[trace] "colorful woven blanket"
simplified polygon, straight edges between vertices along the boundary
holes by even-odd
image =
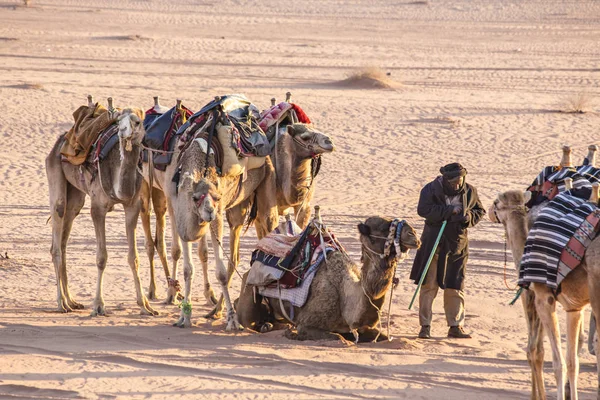
[[[600,209],[594,204],[566,193],[561,193],[555,197],[542,210],[528,235],[520,267],[519,278],[519,286],[528,287],[532,282],[545,284],[552,289],[556,290],[564,278],[581,263],[587,247],[596,236],[600,227]]]
[[[548,200],[552,200],[557,195],[565,191],[565,179],[570,177],[573,181],[573,188],[570,195],[584,199],[588,199],[591,193],[591,182],[578,172],[576,168],[562,168],[558,166],[549,166],[544,168],[540,174],[536,178],[527,190],[532,192],[532,200],[527,204],[528,208]]]
[[[583,166],[576,167],[578,173],[592,183],[596,182],[600,182],[600,168],[597,168],[590,165],[581,165]]]
[[[269,140],[272,141],[275,133],[273,129],[279,121],[281,127],[296,122],[310,124],[311,120],[302,109],[301,107],[293,103],[282,102],[264,111],[260,114],[259,125],[266,134]]]

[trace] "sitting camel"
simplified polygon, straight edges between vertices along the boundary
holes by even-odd
[[[297,332],[287,331],[286,336],[291,339],[302,340],[313,340],[344,337],[352,337],[357,341],[370,341],[387,338],[376,327],[380,319],[380,311],[384,303],[386,292],[392,283],[397,261],[404,258],[409,249],[417,249],[420,245],[420,240],[411,226],[404,222],[400,232],[400,246],[402,254],[397,254],[394,246],[386,246],[396,233],[391,219],[374,216],[369,218],[358,226],[362,251],[362,268],[355,264],[343,250],[329,253],[317,271],[311,285],[306,303],[301,307],[293,307],[292,318]],[[288,314],[281,310],[281,300],[261,296],[250,287],[245,284],[248,274],[244,276],[241,295],[237,302],[237,311],[242,324],[251,329],[263,332],[273,329],[269,321]],[[289,311],[292,304],[283,300],[284,307]],[[265,315],[267,307],[274,312]],[[263,301],[269,306],[264,306]]]
[[[260,239],[277,226],[277,214],[275,192],[275,179],[273,166],[268,156],[262,166],[246,171],[245,181],[242,176],[217,176],[214,152],[208,149],[205,139],[195,139],[183,152],[179,158],[180,149],[176,150],[173,156],[175,160],[180,159],[179,163],[173,162],[167,168],[163,182],[169,207],[178,236],[182,241],[185,287],[181,315],[175,326],[191,327],[191,287],[194,275],[194,267],[191,255],[191,242],[198,241],[203,269],[207,270],[208,248],[206,235],[210,227],[211,240],[215,257],[217,278],[221,285],[227,311],[227,321],[226,330],[236,330],[241,328],[231,302],[228,290],[229,277],[223,259],[222,239],[223,233],[223,212],[242,204],[248,207],[254,206],[256,210],[256,218],[255,223],[258,236]],[[231,230],[230,241],[238,241],[239,230]]]
[[[581,265],[565,277],[561,284],[561,291],[557,296],[544,284],[532,283],[530,289],[523,295],[523,303],[528,324],[528,341],[527,354],[532,373],[532,399],[546,399],[543,378],[543,329],[548,333],[553,355],[553,366],[557,382],[557,399],[565,399],[565,364],[560,345],[560,334],[558,320],[556,313],[556,301],[562,304],[567,313],[567,360],[566,367],[571,399],[577,399],[577,378],[579,371],[578,351],[584,306],[591,303],[593,312],[597,319],[600,315],[600,239],[596,238],[588,247]],[[526,205],[532,192],[509,191],[498,195],[489,213],[491,221],[504,224],[508,243],[509,241],[516,267],[519,267],[530,226]],[[598,184],[594,184],[591,201],[598,203]],[[597,355],[597,361],[600,366],[600,355]],[[600,399],[600,390],[597,397]]]
[[[57,295],[58,311],[65,312],[84,308],[81,304],[74,301],[69,291],[66,267],[66,248],[73,221],[83,207],[86,194],[91,198],[91,214],[96,234],[98,279],[96,297],[93,303],[92,316],[106,314],[102,290],[103,276],[107,260],[105,225],[106,214],[117,204],[122,204],[125,210],[126,232],[128,247],[128,262],[133,274],[137,297],[137,303],[144,314],[155,315],[159,314],[151,308],[142,290],[138,269],[139,265],[135,237],[138,215],[140,210],[139,193],[142,177],[138,169],[141,148],[140,144],[145,132],[142,124],[143,112],[138,109],[126,109],[119,111],[112,109],[112,99],[109,99],[109,110],[116,118],[118,125],[118,144],[113,147],[105,158],[92,165],[88,163],[77,166],[61,160],[60,150],[65,138],[64,134],[58,138],[46,160],[46,171],[49,184],[49,191],[52,226],[52,241],[51,252],[57,280]]]

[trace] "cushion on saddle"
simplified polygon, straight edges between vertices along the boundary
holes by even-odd
[[[526,204],[529,208],[548,200],[552,200],[557,195],[565,191],[565,178],[571,178],[573,182],[573,188],[570,195],[587,200],[591,194],[591,184],[589,180],[572,167],[562,168],[558,166],[546,166],[536,178],[527,190],[532,192],[531,200]]]
[[[571,195],[567,192],[558,195],[543,208],[528,235],[520,266],[519,279],[519,286],[528,287],[532,282],[545,284],[552,289],[556,290],[564,278],[575,268],[580,265],[587,247],[596,236],[600,227],[600,209],[594,204]]]
[[[82,164],[86,159],[92,146],[96,141],[102,131],[103,131],[115,122],[113,114],[108,112],[109,111],[97,102],[94,107],[82,106],[77,109],[73,114],[75,122],[72,128],[66,133],[64,142],[61,148],[61,154],[70,163],[76,165]]]
[[[143,123],[144,129],[147,130],[156,119],[165,113],[169,110],[167,107],[160,105],[156,105],[151,108],[145,111],[145,115]]]
[[[266,134],[270,142],[272,142],[274,138],[276,124],[279,123],[280,128],[295,122],[310,124],[311,121],[304,111],[298,105],[293,103],[282,102],[262,112],[260,115],[259,125]]]
[[[171,161],[174,147],[177,140],[177,133],[179,129],[194,112],[182,105],[180,109],[174,107],[161,114],[156,113],[155,108],[146,111],[145,125],[150,116],[156,116],[146,129],[146,133],[143,140],[143,144],[147,147],[158,150],[163,150],[165,153],[153,152],[155,168],[164,171]],[[144,149],[142,157],[144,162],[148,162],[148,150]],[[149,114],[150,110],[156,114]]]

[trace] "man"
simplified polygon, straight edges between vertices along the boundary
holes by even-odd
[[[467,229],[476,225],[485,214],[475,188],[464,181],[468,170],[458,163],[451,163],[439,169],[442,175],[426,185],[421,191],[417,211],[419,215],[425,219],[425,224],[421,239],[422,245],[416,254],[410,277],[418,284],[434,246],[443,222],[448,221],[422,286],[419,299],[419,316],[421,328],[418,338],[431,339],[432,306],[439,288],[444,289],[444,309],[449,328],[448,337],[459,338],[472,338],[462,328],[465,316],[464,299],[464,284],[466,265],[468,257],[468,242]]]

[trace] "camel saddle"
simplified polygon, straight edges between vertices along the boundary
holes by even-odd
[[[156,169],[164,171],[171,162],[173,151],[178,138],[178,130],[194,113],[190,110],[181,104],[181,108],[174,107],[161,114],[159,110],[154,107],[146,111],[144,122],[144,126],[147,126],[145,135],[143,141],[144,146],[157,150],[161,150],[164,152],[151,152],[153,156],[154,165]],[[143,162],[148,162],[148,150],[144,149],[142,155]]]
[[[222,176],[239,176],[252,169],[261,167],[270,151],[269,142],[257,123],[258,110],[249,100],[242,95],[226,95],[212,101],[190,117],[177,131],[177,136],[180,136],[180,150],[184,151],[195,139],[204,138],[215,152],[218,173]],[[214,125],[214,131],[211,136],[210,132]]]
[[[530,283],[542,283],[554,290],[558,290],[561,281],[574,269],[580,265],[588,246],[597,235],[600,228],[600,210],[594,203],[572,196],[567,191],[559,194],[542,209],[532,228],[528,234],[520,267],[518,285],[527,288]]]
[[[275,130],[277,126],[282,127],[295,123],[301,123],[310,124],[311,120],[303,110],[301,107],[294,103],[282,102],[260,113],[259,125],[266,135],[271,144],[274,142],[275,134]]]
[[[116,121],[112,113],[108,112],[109,111],[97,102],[94,107],[82,106],[77,109],[73,114],[75,122],[73,126],[65,135],[65,139],[61,148],[61,154],[65,160],[72,164],[77,165],[84,163],[89,153],[92,146],[96,141],[101,133]]]
[[[312,281],[325,258],[327,253],[337,250],[330,238],[321,240],[320,231],[313,226],[309,226],[303,232],[294,222],[286,221],[264,238],[260,240],[255,251],[252,256],[252,265],[246,279],[246,284],[257,288],[259,293],[264,296],[289,301],[293,306],[303,307],[308,297]],[[289,270],[286,266],[292,266]]]

